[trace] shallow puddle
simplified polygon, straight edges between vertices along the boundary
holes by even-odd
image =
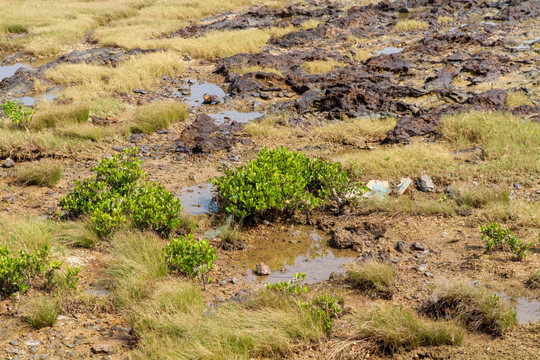
[[[203,183],[182,189],[180,197],[182,208],[187,212],[193,215],[197,215],[202,214],[213,212],[215,211],[216,204],[212,201],[213,195],[213,185],[208,183]]]
[[[211,95],[216,96],[222,99],[227,95],[222,88],[217,85],[210,83],[200,83],[196,80],[188,80],[188,84],[192,83],[191,84],[190,89],[190,94],[182,98],[185,103],[191,106],[199,106],[203,104],[204,100],[204,95]]]
[[[501,291],[495,293],[501,297],[501,298],[508,302],[514,307],[516,311],[517,319],[518,324],[524,324],[533,323],[540,320],[540,302],[533,298],[532,297],[524,296],[517,292],[515,293]]]
[[[332,272],[344,272],[343,265],[350,262],[358,256],[357,252],[350,250],[341,250],[329,248],[326,244],[329,237],[318,231],[309,227],[299,226],[284,232],[274,232],[256,239],[253,243],[249,243],[247,249],[243,251],[238,251],[233,254],[232,264],[238,266],[247,271],[248,275],[245,280],[254,282],[257,278],[266,282],[272,283],[280,281],[286,281],[292,279],[296,273],[306,273],[306,283],[314,283],[327,280]],[[256,277],[253,272],[256,266],[260,262],[267,264],[274,273],[265,277]]]
[[[235,110],[228,111],[224,111],[217,113],[211,114],[207,114],[214,119],[217,125],[221,125],[227,121],[235,121],[238,123],[246,123],[249,121],[257,119],[262,117],[267,113],[255,112],[239,112]]]
[[[36,102],[44,101],[51,102],[58,98],[58,94],[55,92],[50,92],[48,93],[40,94],[32,96],[27,96],[15,98],[13,100],[17,101],[22,104],[28,106],[32,106],[36,104]]]
[[[1,81],[5,78],[7,78],[13,76],[18,69],[23,68],[29,68],[29,66],[21,63],[17,63],[17,64],[5,66],[0,66],[0,81]]]
[[[403,52],[403,48],[398,48],[394,47],[390,46],[392,47],[387,47],[381,50],[377,51],[376,52],[377,55],[389,55]]]

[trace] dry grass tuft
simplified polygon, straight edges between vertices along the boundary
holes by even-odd
[[[307,61],[301,66],[305,71],[311,74],[321,74],[329,72],[338,68],[346,66],[345,63],[331,59],[329,60],[319,60]]]
[[[462,343],[465,333],[463,329],[453,322],[441,321],[435,321],[422,318],[414,311],[406,308],[402,305],[398,306],[386,304],[375,304],[369,309],[356,312],[351,319],[355,327],[354,334],[359,339],[369,341],[375,345],[382,351],[388,353],[394,353],[400,350],[410,350],[422,346],[459,345]]]
[[[524,92],[520,91],[510,91],[506,99],[506,106],[511,109],[524,105],[533,105],[532,101],[531,100]]]
[[[441,286],[435,289],[432,299],[425,304],[423,309],[425,313],[436,318],[445,318],[449,317],[461,322],[474,331],[480,331],[495,335],[501,335],[515,324],[516,320],[516,315],[509,305],[491,291],[483,287],[479,287],[460,283]]]
[[[403,20],[399,21],[395,24],[394,29],[401,32],[413,30],[417,30],[424,29],[429,27],[429,25],[427,22],[410,19],[411,20]]]
[[[28,299],[24,304],[22,309],[25,320],[31,324],[34,328],[39,329],[45,327],[51,327],[53,326],[60,311],[60,302],[58,299],[42,294],[36,294]]]
[[[31,163],[24,165],[18,166],[15,171],[15,177],[18,183],[25,185],[32,185],[52,187],[58,183],[62,176],[63,169],[60,163],[49,161],[41,161],[36,163]]]
[[[100,241],[100,239],[96,231],[93,222],[88,219],[84,219],[80,221],[72,221],[61,224],[59,229],[55,235],[59,242],[69,246],[74,246],[86,248],[95,248]]]
[[[363,262],[355,261],[347,266],[348,272],[348,278],[356,287],[372,296],[377,296],[388,299],[392,298],[394,291],[393,281],[395,277],[396,269],[392,264],[373,259]]]
[[[31,126],[33,129],[40,130],[47,128],[54,128],[60,125],[65,125],[70,124],[87,122],[89,118],[89,109],[87,106],[80,104],[76,104],[63,106],[55,104],[43,104],[36,113],[32,121]]]
[[[474,208],[483,208],[493,203],[499,203],[508,204],[510,193],[508,189],[501,187],[490,188],[484,185],[479,185],[477,186],[467,186],[457,189],[456,199],[456,204],[459,206],[466,206]]]

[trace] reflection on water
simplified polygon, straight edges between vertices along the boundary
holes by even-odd
[[[186,212],[195,215],[203,214],[216,211],[216,204],[212,201],[213,197],[213,185],[208,183],[204,183],[181,189],[181,193],[180,198],[182,206]]]
[[[266,112],[263,113],[259,112],[240,112],[233,110],[229,111],[224,111],[217,113],[212,114],[208,114],[208,116],[212,117],[217,125],[221,125],[227,121],[235,121],[238,123],[246,123],[249,121],[254,120],[260,118],[266,114]]]
[[[350,262],[358,256],[357,252],[350,250],[344,250],[332,249],[326,245],[329,236],[309,227],[299,226],[283,232],[272,233],[267,236],[260,236],[253,243],[249,243],[247,250],[234,252],[232,263],[247,271],[249,275],[246,280],[255,280],[252,270],[260,261],[269,265],[273,272],[270,276],[260,278],[266,282],[286,281],[294,277],[295,273],[306,272],[306,283],[314,283],[327,280],[333,271],[344,271],[343,265]]]
[[[532,323],[540,320],[540,302],[535,299],[531,297],[525,296],[517,292],[511,292],[507,290],[505,290],[495,293],[503,299],[511,304],[515,308],[516,312],[517,320],[518,324],[523,324]]]
[[[203,104],[204,100],[204,94],[213,95],[222,98],[226,96],[226,93],[217,85],[210,83],[200,83],[195,80],[191,80],[192,84],[190,87],[190,94],[184,97],[183,96],[183,101],[187,104],[191,106],[198,106]]]

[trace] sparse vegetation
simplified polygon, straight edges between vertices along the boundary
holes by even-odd
[[[371,295],[386,298],[391,298],[394,292],[394,287],[393,282],[395,275],[395,268],[392,264],[379,261],[374,259],[371,259],[364,262],[355,261],[348,266],[348,278],[355,286]]]
[[[99,236],[92,221],[88,218],[84,218],[78,221],[71,221],[63,223],[56,236],[60,242],[70,246],[89,248],[95,248],[98,244],[100,240]]]
[[[486,245],[485,246],[486,251],[490,252],[496,249],[504,250],[506,248],[513,252],[517,259],[521,261],[525,259],[528,250],[532,245],[532,243],[524,243],[518,238],[507,228],[503,228],[501,223],[496,223],[490,222],[488,226],[480,226],[480,230],[482,233],[482,239]]]
[[[436,288],[434,292],[434,298],[424,306],[424,311],[428,314],[437,318],[451,318],[463,323],[470,329],[474,331],[480,331],[496,335],[502,334],[514,325],[516,321],[516,315],[509,305],[505,303],[502,299],[491,291],[483,287],[469,285],[461,283],[456,283]]]
[[[532,274],[528,280],[527,281],[527,286],[532,289],[539,289],[540,287],[540,270]]]
[[[89,118],[89,110],[88,106],[80,104],[75,104],[62,106],[50,104],[46,106],[41,106],[35,115],[31,124],[32,129],[39,130],[47,128],[54,128],[61,125],[80,124],[87,122]]]
[[[376,304],[365,310],[361,311],[354,314],[351,319],[355,327],[354,334],[358,339],[367,340],[371,342],[383,352],[393,353],[402,350],[410,350],[422,346],[453,345],[460,345],[464,339],[465,331],[455,323],[446,321],[435,321],[423,318],[413,311],[401,305],[398,306],[386,304]]]
[[[35,112],[35,110],[20,104],[16,101],[12,100],[6,100],[0,107],[2,110],[4,117],[8,119],[19,128],[28,130],[33,117]]]
[[[63,173],[63,169],[60,163],[49,161],[40,161],[20,166],[16,168],[15,175],[16,180],[21,184],[26,185],[32,185],[52,187],[58,183],[61,178]]]

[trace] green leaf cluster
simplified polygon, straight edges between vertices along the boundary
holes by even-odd
[[[102,237],[106,237],[112,234],[118,226],[130,220],[137,228],[148,229],[167,235],[176,229],[181,223],[179,216],[182,209],[180,200],[175,198],[173,194],[157,183],[144,181],[146,177],[144,172],[140,167],[141,161],[138,155],[138,148],[124,150],[123,154],[101,160],[98,166],[92,168],[96,173],[96,177],[80,182],[76,180],[74,190],[69,194],[60,200],[60,205],[67,211],[69,215],[75,217],[85,214],[89,214],[97,232]]]
[[[302,292],[307,293],[308,291],[306,283],[305,285],[305,281],[306,273],[296,273],[293,279],[284,282],[268,283],[265,284],[266,288],[272,290],[276,291],[291,294],[289,293],[299,294]]]
[[[6,247],[0,247],[0,293],[5,294],[9,294],[26,291],[30,286],[32,280],[35,276],[44,272],[47,266],[47,259],[49,252],[48,246],[35,254],[29,254],[21,250],[18,257],[12,256]]]
[[[309,311],[312,317],[317,320],[321,322],[324,330],[326,334],[330,334],[332,327],[333,321],[338,314],[342,312],[342,308],[338,301],[335,297],[328,294],[324,294],[314,299],[310,302],[299,301],[298,306],[304,311]]]
[[[276,211],[281,212],[299,210],[308,212],[319,207],[333,195],[345,194],[353,185],[346,171],[342,169],[340,164],[320,159],[310,159],[304,154],[281,147],[274,150],[263,148],[254,160],[249,161],[247,165],[232,169],[227,169],[224,176],[214,179],[213,184],[217,187],[218,200],[228,213],[233,214],[236,218],[241,219],[257,214],[262,214],[269,211]]]
[[[12,100],[8,100],[0,106],[3,112],[4,117],[10,120],[20,128],[29,129],[30,123],[36,110],[21,105],[16,101]]]
[[[166,246],[165,251],[167,263],[170,269],[178,271],[180,273],[187,275],[197,275],[202,270],[206,272],[211,269],[213,264],[217,259],[215,249],[211,246],[207,240],[196,240],[193,234],[189,234],[186,236],[180,236],[179,238],[171,239],[171,242]]]
[[[513,253],[519,261],[524,260],[528,251],[531,247],[533,243],[525,243],[515,236],[511,230],[507,228],[503,228],[501,223],[495,223],[491,222],[486,226],[480,226],[480,230],[482,233],[481,239],[485,244],[485,250],[488,252],[498,249],[503,250],[508,249],[513,252]]]

